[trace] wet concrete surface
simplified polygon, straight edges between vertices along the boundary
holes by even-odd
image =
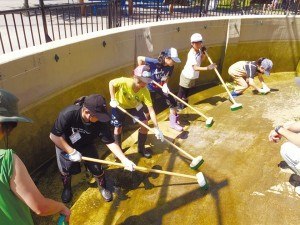
[[[266,95],[258,95],[248,90],[235,100],[243,105],[243,109],[236,111],[229,110],[231,105],[223,88],[219,86],[195,94],[189,98],[189,102],[208,116],[213,116],[215,122],[211,128],[206,128],[204,119],[196,114],[190,109],[183,110],[180,117],[181,123],[186,125],[183,133],[179,133],[168,128],[168,109],[159,114],[159,123],[165,135],[177,145],[195,157],[201,155],[206,162],[196,171],[189,168],[190,161],[175,149],[157,141],[153,135],[149,135],[147,143],[153,152],[153,157],[149,159],[141,158],[136,149],[137,131],[131,130],[123,144],[123,148],[127,149],[126,155],[138,165],[146,167],[193,175],[201,171],[205,176],[209,184],[209,188],[206,192],[200,188],[196,180],[187,178],[137,172],[133,173],[111,166],[106,171],[110,189],[114,191],[114,200],[109,203],[103,201],[96,186],[84,172],[74,177],[72,182],[74,198],[69,205],[73,209],[70,224],[83,225],[102,224],[106,225],[117,224],[141,224],[145,225],[172,224],[190,225],[195,224],[298,224],[300,218],[299,197],[294,191],[294,186],[299,183],[293,173],[282,161],[279,151],[284,139],[279,144],[269,143],[268,135],[273,126],[300,119],[300,89],[295,86],[293,73],[282,73],[272,75],[266,80],[272,92]],[[62,188],[55,164],[52,164],[38,184],[43,193],[47,196],[59,200]],[[55,224],[57,220],[57,217],[39,218],[35,217],[36,224]],[[113,161],[113,157],[108,155],[107,160]]]

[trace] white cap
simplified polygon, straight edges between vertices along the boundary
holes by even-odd
[[[191,38],[191,43],[194,42],[202,42],[203,40],[202,35],[198,33],[194,33],[191,37],[190,40]]]

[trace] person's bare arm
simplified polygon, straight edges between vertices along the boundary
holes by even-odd
[[[126,156],[124,154],[119,146],[120,145],[118,145],[115,143],[110,143],[112,144],[107,144],[107,146],[114,155],[118,157],[122,163],[127,160],[128,160]]]
[[[259,73],[258,76],[258,78],[261,84],[264,84],[264,79],[262,75],[262,74]]]
[[[50,138],[54,143],[54,144],[62,150],[64,151],[68,154],[72,153],[74,150],[65,140],[63,137],[60,137],[55,135],[51,133],[50,134]]]
[[[288,129],[288,130],[296,133],[300,133],[300,121],[296,121],[298,122],[290,123],[286,123],[282,126],[287,129]]]
[[[109,83],[109,91],[111,99],[111,100],[115,99],[115,93],[114,80],[111,80]]]
[[[249,85],[253,87],[253,88],[258,91],[261,89],[255,84],[254,79],[249,77]]]
[[[45,198],[40,192],[34,183],[29,174],[25,166],[18,156],[14,154],[13,158],[14,162],[13,167],[13,173],[12,177],[10,181],[10,185],[11,189],[17,197],[21,200],[32,210],[38,215],[43,216],[54,215],[52,214],[60,213],[66,216],[66,219],[69,221],[70,211],[63,203],[55,201],[51,199]]]
[[[286,138],[287,140],[296,145],[299,147],[300,147],[300,133],[296,133],[284,128],[285,127],[281,127],[278,131],[278,133]]]
[[[149,106],[147,107],[150,115],[150,117],[155,127],[158,127],[158,124],[155,112],[153,107],[151,106]]]

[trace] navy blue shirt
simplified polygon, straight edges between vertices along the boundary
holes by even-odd
[[[145,60],[145,64],[149,66],[150,67],[151,77],[153,80],[162,85],[163,85],[165,80],[172,75],[172,74],[174,67],[175,66],[162,66],[158,61],[158,59],[154,58],[146,57]],[[150,83],[147,86],[150,91],[154,91],[160,88],[155,85],[156,84]]]
[[[254,77],[258,75],[259,71],[257,70],[257,66],[255,62],[253,61],[251,62],[247,62],[246,66],[245,64],[245,69],[247,78],[250,78],[254,79]]]

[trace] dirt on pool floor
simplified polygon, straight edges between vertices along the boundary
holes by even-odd
[[[206,128],[204,119],[188,108],[180,112],[180,119],[186,130],[181,134],[169,129],[167,119],[168,111],[166,110],[160,114],[160,126],[167,137],[193,156],[203,156],[205,163],[196,171],[189,169],[190,160],[186,158],[175,149],[159,142],[150,134],[147,142],[154,153],[151,159],[142,159],[136,150],[137,131],[136,131],[125,140],[123,144],[127,148],[126,155],[138,165],[146,167],[193,175],[201,171],[205,176],[209,184],[209,189],[205,191],[200,189],[196,180],[187,178],[137,172],[132,173],[111,166],[106,171],[109,182],[109,186],[114,192],[114,200],[109,203],[103,201],[95,184],[89,183],[90,179],[83,173],[74,177],[72,183],[74,198],[69,205],[72,209],[70,224],[79,225],[144,224],[142,225],[177,224],[187,225],[194,224],[281,224],[298,224],[300,218],[299,197],[294,192],[294,187],[298,182],[290,169],[283,163],[279,153],[280,147],[284,140],[277,144],[268,142],[268,135],[273,126],[289,121],[300,120],[300,89],[295,86],[293,73],[277,73],[267,78],[266,82],[271,89],[271,93],[264,95],[258,95],[249,90],[235,100],[243,104],[243,108],[236,111],[229,110],[231,105],[223,88],[219,86],[195,94],[189,98],[189,102],[208,116],[212,116],[215,122],[211,128]],[[46,196],[59,200],[62,188],[55,162],[40,180],[38,186]],[[57,216],[44,218],[38,218],[34,216],[35,222],[40,225],[57,223]],[[107,160],[114,160],[110,155]]]

